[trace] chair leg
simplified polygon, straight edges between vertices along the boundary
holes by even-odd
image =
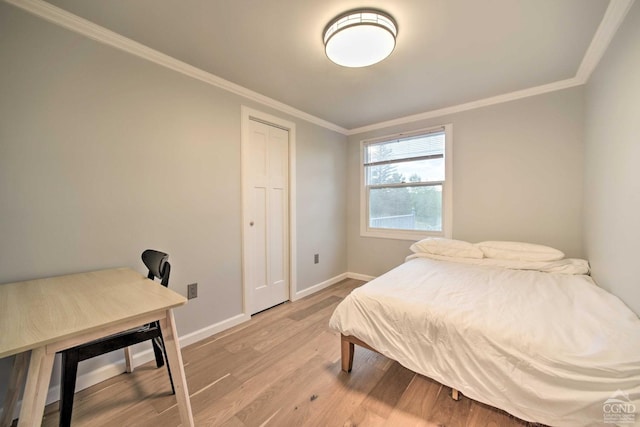
[[[124,348],[125,358],[125,365],[126,365],[125,369],[127,373],[132,373],[134,369],[133,356],[130,347],[126,347]]]
[[[61,375],[62,379],[61,383],[60,400],[59,406],[60,408],[59,427],[70,427],[71,423],[73,404],[76,382],[77,371],[79,360],[79,351],[68,350],[62,352],[62,356]]]
[[[157,345],[162,349],[162,353],[164,354],[164,359],[166,360],[166,364],[172,390],[172,394],[175,394],[175,389],[172,376],[170,367],[163,338],[161,334],[160,336],[153,340],[154,344],[154,348],[156,344]]]
[[[164,361],[166,357],[163,356],[163,348],[160,344],[159,340],[155,339],[152,339],[152,345],[155,357],[156,364],[157,368],[164,366]]]

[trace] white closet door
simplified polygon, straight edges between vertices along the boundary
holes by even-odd
[[[245,278],[249,283],[246,289],[250,291],[249,305],[250,315],[288,300],[289,292],[289,259],[288,216],[289,208],[288,185],[288,156],[289,138],[288,131],[250,119],[248,145],[244,151],[245,183],[247,210],[245,229],[245,249],[246,253]]]

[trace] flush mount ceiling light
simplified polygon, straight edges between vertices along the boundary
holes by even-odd
[[[395,47],[397,32],[397,25],[391,16],[381,11],[369,9],[360,9],[347,12],[337,17],[328,24],[324,31],[324,42],[326,54],[330,60],[339,65],[347,67],[365,67],[380,62],[392,53]]]

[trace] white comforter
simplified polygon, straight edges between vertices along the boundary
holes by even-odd
[[[635,408],[635,423],[640,423],[640,319],[617,298],[595,285],[589,276],[560,274],[469,265],[416,257],[352,292],[337,308],[330,319],[330,326],[343,334],[356,336],[383,354],[408,368],[456,389],[471,398],[502,409],[522,419],[553,425],[598,425],[604,422],[603,404],[611,397],[621,398],[626,392]]]

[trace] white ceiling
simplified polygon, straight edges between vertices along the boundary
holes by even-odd
[[[367,0],[214,0],[47,0],[52,4],[135,41],[214,75],[345,129],[358,129],[375,124],[564,81],[575,77],[609,5],[607,0]],[[390,13],[397,20],[399,31],[396,49],[386,61],[367,68],[351,69],[335,65],[325,57],[322,42],[322,30],[331,18],[347,10],[363,6],[378,8]]]

